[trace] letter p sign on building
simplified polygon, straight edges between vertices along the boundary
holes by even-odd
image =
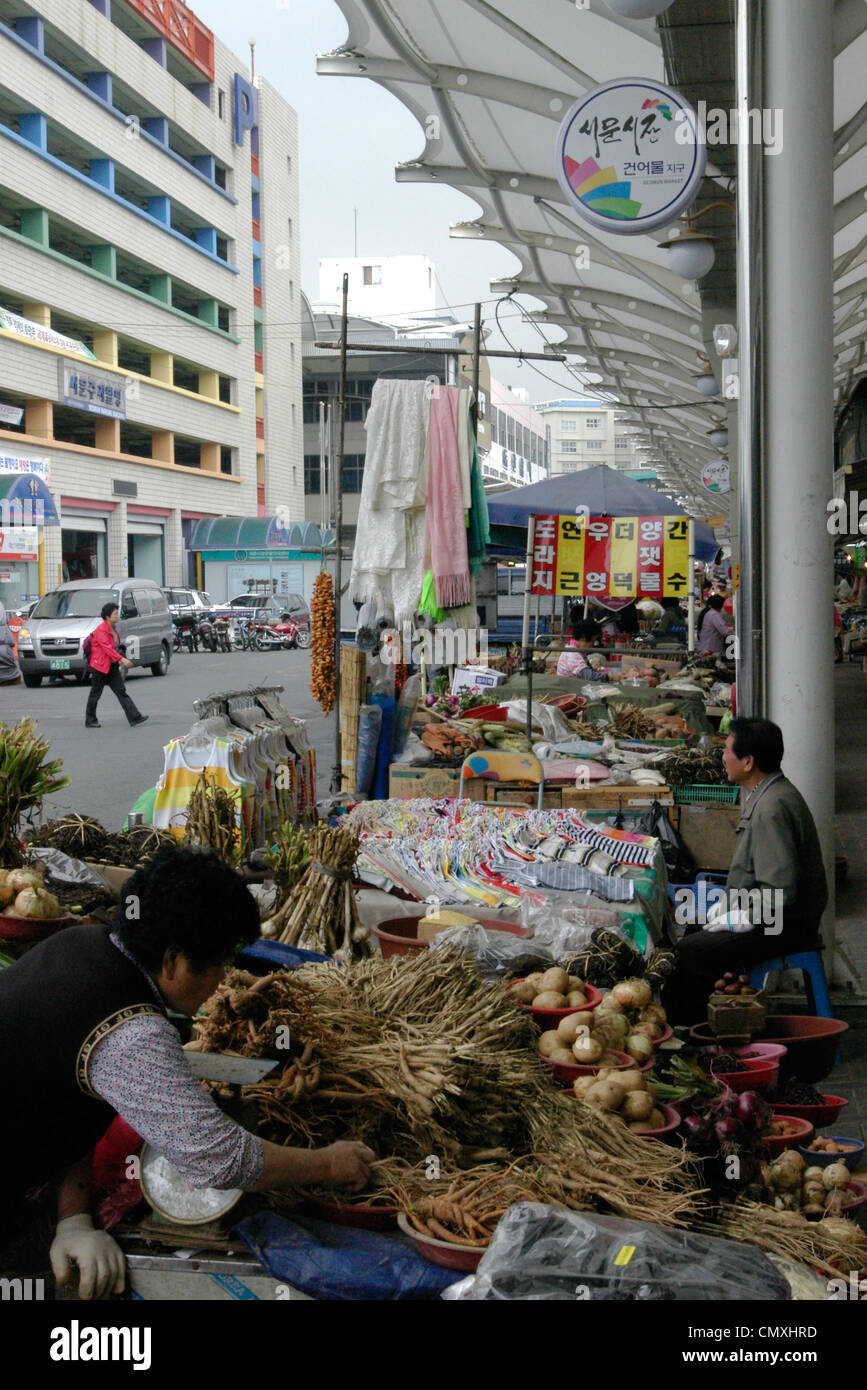
[[[234,142],[238,145],[243,145],[245,132],[254,128],[258,123],[258,95],[255,89],[244,77],[237,73],[234,76]]]

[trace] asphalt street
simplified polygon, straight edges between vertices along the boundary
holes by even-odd
[[[113,693],[106,688],[98,706],[99,729],[84,729],[84,712],[88,688],[69,682],[57,687],[44,682],[38,690],[20,686],[0,688],[0,720],[11,724],[27,714],[37,721],[39,732],[50,740],[52,755],[60,758],[71,785],[44,803],[46,819],[73,809],[96,817],[110,830],[118,830],[138,795],[154,785],[163,768],[163,747],[172,738],[185,733],[196,718],[192,702],[216,692],[259,684],[283,684],[282,701],[293,715],[308,721],[309,735],[317,753],[318,795],[327,796],[334,759],[334,715],[326,721],[309,691],[311,652],[294,650],[282,652],[174,653],[166,678],[154,678],[148,670],[133,669],[127,680],[129,694],[149,722],[130,729]]]

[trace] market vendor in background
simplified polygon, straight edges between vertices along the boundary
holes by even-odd
[[[699,653],[720,656],[724,656],[732,629],[721,614],[726,600],[722,594],[711,594],[696,623],[696,649]]]
[[[557,675],[561,677],[572,677],[585,682],[608,682],[609,676],[607,668],[596,670],[588,662],[586,652],[592,648],[597,633],[593,622],[583,619],[583,606],[575,603],[570,610],[571,635],[566,644],[569,649],[560,655],[557,666]]]
[[[373,1154],[358,1142],[339,1142],[318,1150],[289,1149],[262,1140],[228,1119],[190,1071],[178,1034],[166,1011],[193,1016],[217,988],[239,948],[260,936],[256,904],[240,877],[210,851],[169,846],[129,877],[113,928],[82,924],[57,933],[0,973],[0,1056],[7,1121],[0,1161],[0,1270],[10,1269],[10,1251],[40,1220],[39,1206],[25,1195],[49,1183],[57,1193],[57,1225],[49,1253],[57,1283],[66,1284],[76,1267],[80,1298],[105,1297],[123,1290],[126,1271],[121,1250],[109,1234],[94,1227],[89,1208],[92,1151],[117,1114],[182,1173],[192,1187],[279,1192],[312,1183],[360,1190],[366,1183]]]
[[[703,926],[683,937],[677,945],[678,966],[670,981],[664,1001],[671,1023],[690,1025],[706,1020],[707,1002],[717,979],[728,971],[744,972],[754,965],[777,956],[817,948],[821,918],[828,901],[828,889],[817,831],[805,799],[780,770],[785,748],[781,728],[766,719],[733,719],[722,758],[729,781],[741,788],[741,816],[726,884],[726,899],[712,907]],[[755,894],[749,908],[735,905],[729,890],[765,890]]]
[[[674,641],[685,634],[685,621],[678,598],[666,597],[661,599],[662,613],[651,634],[655,643],[662,641]]]

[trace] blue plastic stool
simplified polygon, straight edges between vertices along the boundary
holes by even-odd
[[[750,983],[760,991],[763,987],[767,977],[771,972],[789,969],[801,971],[809,1007],[813,1016],[832,1018],[831,1005],[825,973],[820,949],[802,952],[770,959],[755,966],[749,972]]]

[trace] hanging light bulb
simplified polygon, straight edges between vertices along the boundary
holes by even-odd
[[[720,388],[716,376],[711,372],[704,372],[696,378],[696,387],[704,397],[712,398],[718,395]]]
[[[668,240],[659,243],[660,247],[668,251],[668,264],[673,273],[688,281],[701,280],[712,270],[716,260],[714,238],[687,229],[677,230]]]
[[[633,19],[644,19],[656,17],[671,7],[673,0],[605,0],[608,7],[617,14],[623,17]]]
[[[718,427],[708,432],[711,444],[717,449],[721,451],[727,448],[729,439],[729,432],[727,428],[723,427]]]

